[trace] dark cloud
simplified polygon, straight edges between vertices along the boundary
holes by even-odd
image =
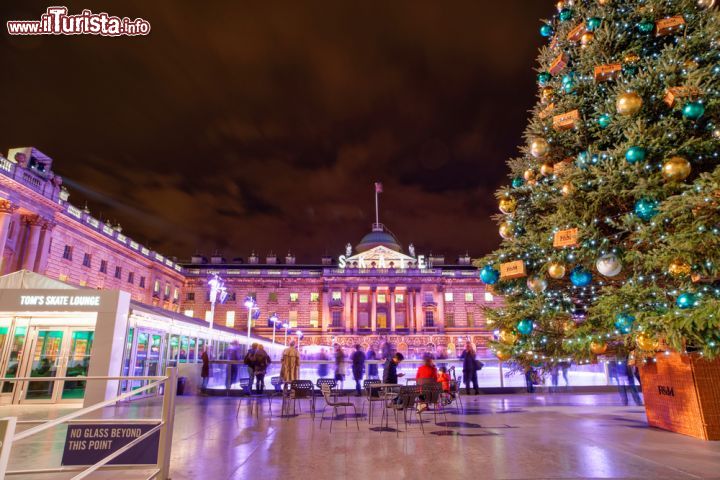
[[[534,95],[534,58],[541,41],[537,33],[538,17],[550,15],[551,3],[522,0],[434,2],[315,2],[159,1],[67,2],[72,13],[84,8],[150,20],[153,33],[142,38],[59,37],[25,38],[2,36],[3,73],[0,86],[6,94],[0,124],[4,148],[32,144],[55,158],[56,170],[73,183],[71,200],[81,205],[86,201],[93,212],[121,222],[128,234],[170,255],[186,258],[193,252],[221,249],[229,258],[254,251],[296,252],[302,260],[316,261],[322,253],[338,253],[347,241],[356,243],[368,229],[374,215],[372,181],[384,181],[381,218],[405,244],[413,241],[420,252],[484,254],[495,246],[498,238],[488,216],[497,209],[491,192],[504,181],[505,159],[515,154]],[[38,1],[0,6],[3,19],[37,18],[49,4]]]

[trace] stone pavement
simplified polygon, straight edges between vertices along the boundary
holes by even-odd
[[[330,434],[328,421],[320,430],[318,417],[313,423],[305,401],[302,414],[287,419],[269,416],[266,403],[258,417],[251,415],[247,399],[215,397],[178,397],[172,457],[172,479],[249,479],[256,480],[285,479],[437,479],[453,478],[518,479],[587,479],[594,478],[633,479],[657,478],[664,479],[720,478],[720,442],[708,442],[647,427],[643,407],[623,407],[616,394],[564,394],[529,394],[487,395],[464,397],[466,410],[463,415],[451,410],[435,424],[432,414],[424,414],[425,435],[416,421],[407,430],[401,422],[400,433],[378,429],[379,414],[373,426],[361,417],[359,433],[353,419],[336,421]],[[57,466],[61,455],[66,429],[58,428],[53,432],[14,446],[11,468]],[[160,402],[155,399],[132,403],[104,411],[107,417],[159,416]],[[19,415],[23,418],[54,417],[71,410],[61,406],[0,407],[0,416]],[[127,473],[107,472],[90,478],[137,478]],[[40,476],[27,478],[70,478],[66,476]],[[275,400],[274,413],[279,414],[279,400]],[[240,414],[236,419],[237,403],[242,402]]]

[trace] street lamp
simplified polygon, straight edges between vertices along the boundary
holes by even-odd
[[[287,346],[287,340],[288,330],[290,326],[288,323],[283,323],[282,326],[285,330],[284,341],[284,345]]]
[[[255,300],[252,296],[247,296],[244,302],[244,306],[248,309],[247,328],[247,344],[249,349],[251,337],[251,329],[253,313],[256,309],[259,309]]]
[[[216,272],[207,282],[210,288],[209,299],[211,304],[210,319],[208,338],[208,345],[212,346],[212,331],[214,323],[215,305],[218,300],[222,304],[227,297],[227,290],[224,284],[224,282]]]
[[[272,341],[273,345],[277,342],[275,340],[276,338],[276,327],[279,322],[280,324],[280,321],[277,315],[277,313],[273,313],[268,320],[272,323],[273,327]]]

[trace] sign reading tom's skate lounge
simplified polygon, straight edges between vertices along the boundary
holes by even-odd
[[[120,424],[81,423],[68,425],[61,465],[92,465],[105,458],[144,434],[156,426],[156,424]],[[148,437],[130,449],[108,463],[112,465],[149,465],[157,463],[160,432],[158,430]]]

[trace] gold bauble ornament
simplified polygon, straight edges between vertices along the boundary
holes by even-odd
[[[508,345],[512,345],[517,341],[518,335],[511,330],[507,329],[501,329],[499,333],[499,339],[501,343]]]
[[[514,235],[513,227],[508,223],[504,222],[500,224],[499,228],[499,232],[500,236],[504,239],[509,239],[513,237]]]
[[[668,272],[671,276],[676,277],[681,277],[689,275],[691,272],[691,265],[687,262],[679,258],[672,261],[668,267]]]
[[[632,52],[627,54],[626,54],[623,59],[624,64],[625,63],[632,64],[636,63],[640,60],[640,56],[636,53]]]
[[[561,191],[562,195],[567,197],[568,196],[572,195],[573,192],[574,194],[575,188],[572,184],[568,183],[567,183],[562,186]]]
[[[609,4],[611,0],[597,0],[597,3],[600,5],[604,6]]]
[[[720,128],[717,128],[712,131],[712,136],[716,139],[720,139]]]
[[[512,213],[516,210],[517,204],[515,199],[511,197],[507,197],[500,200],[499,204],[499,208],[502,213],[508,214]]]
[[[534,180],[536,179],[536,175],[535,171],[531,169],[528,169],[524,171],[523,176],[525,180],[529,182]]]
[[[669,159],[663,164],[662,173],[665,180],[673,182],[677,181],[681,181],[687,178],[691,172],[691,166],[688,160],[679,156],[674,156]]]
[[[509,360],[512,356],[512,355],[509,351],[503,350],[499,350],[495,352],[497,359],[501,361],[505,361]]]
[[[563,332],[566,334],[572,334],[576,328],[576,325],[574,321],[570,320],[566,320],[563,324]]]
[[[530,146],[530,152],[533,157],[540,158],[546,156],[550,150],[550,146],[546,139],[539,137],[532,139]]]
[[[655,351],[659,347],[659,343],[651,338],[643,334],[637,335],[636,342],[640,349],[646,351]]]
[[[554,93],[554,88],[549,86],[545,86],[541,91],[541,100],[543,103],[547,103],[551,100]]]
[[[695,61],[691,59],[687,59],[683,64],[683,68],[688,72],[696,70],[699,66],[699,64]]]
[[[556,3],[556,9],[559,11],[563,9],[565,5],[564,6],[564,1],[561,0]]]
[[[541,167],[540,171],[541,175],[545,176],[549,176],[553,174],[554,170],[554,168],[552,164],[548,163],[544,163]]]
[[[700,8],[704,8],[708,9],[713,7],[715,4],[715,0],[697,0],[697,4]]]
[[[551,278],[556,279],[560,279],[564,277],[566,272],[565,266],[561,263],[557,262],[552,262],[548,267],[548,274]]]
[[[641,96],[635,92],[627,92],[619,95],[616,102],[616,108],[619,115],[630,116],[636,114],[642,108],[643,100]]]
[[[584,33],[581,37],[581,45],[584,47],[588,45],[593,39],[594,37],[594,33],[589,31]]]
[[[597,342],[593,341],[590,345],[590,349],[593,354],[598,355],[605,353],[608,347],[607,343],[603,342]]]

